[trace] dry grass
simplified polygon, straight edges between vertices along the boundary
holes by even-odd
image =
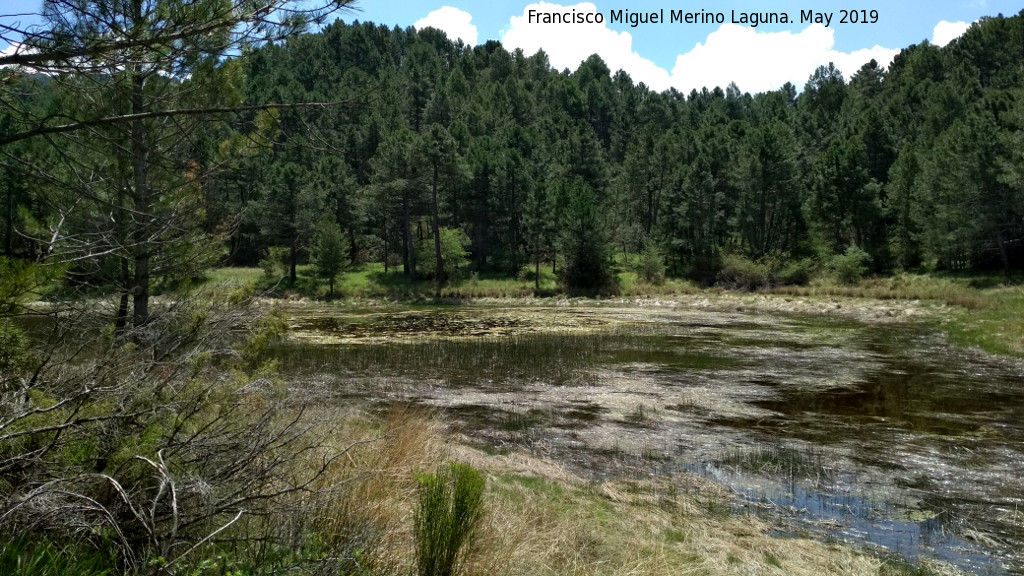
[[[456,458],[486,472],[489,477],[488,503],[489,513],[470,567],[472,574],[678,575],[683,574],[878,574],[882,561],[846,548],[804,539],[779,539],[768,536],[768,526],[755,518],[731,515],[728,495],[720,486],[689,476],[646,481],[609,482],[595,485],[578,478],[556,464],[522,454],[491,456],[466,447],[453,447]]]
[[[808,286],[781,286],[770,291],[776,294],[806,297],[824,297],[835,296],[881,300],[930,300],[970,310],[984,309],[992,305],[988,297],[980,291],[962,282],[946,279],[902,274],[890,277],[866,279],[853,286],[838,284],[825,280],[819,280]]]
[[[491,455],[453,441],[436,418],[414,409],[392,411],[383,421],[357,412],[325,418],[323,432],[348,442],[369,441],[350,450],[321,481],[321,488],[335,487],[300,504],[312,532],[374,574],[414,574],[413,514],[417,503],[416,473],[433,469],[450,459],[469,464],[487,476],[486,514],[465,568],[468,575],[655,575],[715,574],[876,575],[886,566],[883,560],[840,546],[807,539],[770,537],[769,526],[754,517],[731,514],[729,493],[717,485],[688,475],[643,481],[587,482],[554,462],[522,453]]]
[[[341,554],[343,567],[367,569],[376,574],[407,574],[413,572],[415,557],[412,538],[413,512],[417,497],[416,473],[433,469],[447,458],[447,450],[443,442],[441,424],[424,412],[413,409],[394,409],[383,419],[360,413],[318,408],[312,416],[318,423],[310,435],[331,438],[330,450],[309,455],[307,466],[317,466],[324,455],[348,449],[318,480],[315,489],[304,493],[292,507],[295,515],[275,518],[275,522],[292,521],[304,526],[307,532],[328,549]]]

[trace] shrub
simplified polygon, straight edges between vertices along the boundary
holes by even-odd
[[[793,285],[804,285],[808,284],[815,267],[813,259],[805,258],[800,260],[791,261],[785,264],[779,273],[779,280],[782,284]]]
[[[831,267],[835,274],[839,282],[850,285],[858,283],[863,278],[867,271],[872,257],[866,252],[855,245],[851,245],[847,249],[844,254],[834,256],[831,261]]]
[[[442,263],[447,278],[451,280],[458,280],[462,278],[469,265],[468,251],[471,241],[464,231],[460,229],[441,228],[439,231]],[[417,269],[418,273],[426,277],[434,278],[436,271],[436,258],[434,238],[430,236],[418,242],[416,247]]]
[[[420,486],[419,505],[415,518],[415,532],[418,575],[423,576],[450,576],[457,573],[461,559],[466,555],[484,511],[483,498],[485,479],[479,472],[467,465],[451,463],[447,466],[442,466],[433,474],[424,474],[418,478]]]
[[[722,256],[721,267],[718,273],[718,283],[729,288],[747,290],[753,290],[767,286],[769,282],[769,269],[764,263],[754,261],[742,254],[734,253],[729,253]]]
[[[289,248],[285,247],[270,247],[266,256],[259,263],[265,275],[269,279],[280,278],[284,276],[288,269]]]
[[[638,276],[645,282],[656,285],[662,285],[665,281],[666,268],[663,255],[659,249],[653,243],[649,243],[640,255],[636,268]]]

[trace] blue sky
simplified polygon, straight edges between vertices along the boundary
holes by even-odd
[[[623,68],[634,78],[658,90],[673,86],[684,91],[735,82],[745,91],[770,90],[790,81],[801,87],[816,66],[834,61],[848,77],[872,57],[887,65],[899,49],[926,39],[945,44],[982,16],[1014,15],[1022,9],[1019,0],[952,0],[910,1],[848,0],[829,2],[797,2],[789,0],[727,0],[723,2],[681,2],[677,0],[635,0],[630,2],[594,0],[585,5],[565,0],[551,0],[558,5],[583,11],[593,9],[605,15],[605,25],[528,24],[523,17],[528,8],[552,10],[557,8],[536,6],[528,0],[487,2],[463,0],[367,0],[359,3],[359,12],[344,17],[400,26],[433,25],[470,42],[474,32],[477,44],[496,38],[510,48],[519,47],[529,54],[542,47],[556,67],[574,69],[586,54],[599,53],[613,70]],[[683,10],[696,11],[702,9],[724,13],[726,24],[651,24],[635,27],[607,22],[610,10],[628,9],[634,12]],[[746,26],[730,24],[731,12],[785,12],[796,22],[789,24]],[[871,24],[839,24],[839,9],[878,10],[879,21]],[[799,24],[800,12],[807,9],[836,13],[831,26]]]
[[[635,27],[609,21],[609,11],[624,9],[636,12],[683,10],[698,11],[703,5],[679,0],[589,1],[554,0],[550,3],[520,1],[420,0],[359,0],[356,11],[342,15],[345,20],[371,21],[392,26],[434,26],[469,43],[482,43],[490,39],[501,40],[509,49],[522,48],[528,55],[543,47],[554,67],[575,69],[588,54],[599,53],[613,70],[624,69],[638,82],[642,81],[658,91],[672,86],[685,92],[692,88],[723,86],[734,80],[743,90],[752,92],[774,89],[789,81],[801,87],[816,66],[833,62],[848,76],[872,57],[887,65],[900,48],[927,39],[943,45],[980,17],[995,14],[1014,15],[1021,9],[1020,0],[955,0],[909,1],[851,0],[801,3],[789,0],[731,0],[703,3],[704,10],[724,13],[725,24],[648,24]],[[530,8],[545,11],[599,11],[606,20],[604,24],[569,25],[528,23],[524,15]],[[795,22],[788,24],[764,24],[754,27],[730,23],[732,12],[785,12]],[[840,9],[878,10],[877,24],[838,24]],[[830,27],[799,23],[801,9],[835,13]],[[31,12],[35,2],[0,0],[0,15]],[[0,22],[7,23],[12,19],[0,16]]]

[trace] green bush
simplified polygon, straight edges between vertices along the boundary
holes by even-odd
[[[838,281],[849,285],[856,284],[861,281],[868,270],[871,260],[871,256],[866,252],[855,245],[851,245],[847,249],[844,254],[834,256],[831,261],[830,266],[835,274]]]
[[[754,290],[782,284],[803,285],[808,283],[815,268],[813,259],[789,260],[788,253],[773,251],[755,261],[741,253],[729,253],[722,255],[720,267],[716,280],[718,284],[727,288],[746,290]]]
[[[313,262],[317,275],[328,280],[330,297],[334,297],[334,285],[336,276],[348,267],[348,259],[350,246],[335,218],[328,214],[323,217],[316,230],[313,243]]]
[[[799,260],[791,261],[785,264],[779,273],[779,280],[782,284],[791,285],[805,285],[809,283],[815,268],[815,264],[813,259],[807,258]]]
[[[460,229],[441,228],[439,231],[440,237],[442,264],[448,280],[459,280],[463,278],[469,266],[469,255],[468,251],[471,241],[464,231]],[[429,278],[434,278],[436,271],[436,255],[433,235],[418,241],[416,247],[417,269],[418,273]]]
[[[649,243],[640,255],[639,261],[636,266],[636,271],[639,277],[645,282],[656,285],[664,284],[665,280],[666,268],[663,255],[656,245]]]
[[[478,524],[484,513],[483,497],[486,480],[479,472],[467,465],[451,463],[447,466],[442,466],[433,474],[423,474],[418,478],[420,486],[419,505],[415,518],[415,532],[418,575],[423,576],[451,576],[457,573],[461,561],[468,552]]]
[[[285,247],[269,247],[267,256],[260,260],[259,264],[268,279],[275,279],[283,277],[287,272],[289,264],[289,248]]]
[[[721,267],[718,273],[718,283],[728,288],[744,290],[753,290],[768,286],[770,278],[768,266],[763,263],[752,260],[743,254],[735,253],[727,253],[722,256]]]
[[[560,249],[565,261],[560,271],[559,281],[568,293],[575,295],[617,294],[620,289],[616,272],[612,267],[612,261],[607,231],[599,215],[598,206],[593,191],[578,178],[572,185],[571,198],[563,224],[560,242]]]
[[[0,384],[4,381],[6,376],[14,377],[17,371],[25,367],[30,358],[29,346],[30,342],[23,332],[12,321],[0,318]],[[0,390],[4,390],[1,385]]]

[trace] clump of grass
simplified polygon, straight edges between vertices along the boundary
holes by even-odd
[[[797,449],[788,447],[766,446],[748,450],[729,451],[719,458],[720,463],[727,466],[733,466],[738,469],[759,474],[811,479],[818,483],[828,484],[832,482],[834,474],[832,470],[824,464],[825,458],[822,452],[813,448]]]
[[[418,479],[420,485],[419,504],[415,520],[416,553],[419,576],[450,576],[458,572],[460,561],[468,552],[484,511],[483,496],[486,483],[484,477],[476,470],[465,464],[450,463],[446,466],[439,467],[436,473],[421,475]]]
[[[109,550],[103,551],[85,543],[79,545],[73,544],[60,548],[45,539],[34,540],[24,535],[20,535],[0,544],[0,574],[11,576],[104,576],[117,573],[117,554],[113,547],[108,546]]]
[[[498,380],[512,379],[537,380],[561,384],[590,383],[596,378],[589,369],[594,365],[615,361],[632,354],[642,357],[658,351],[663,344],[652,329],[642,326],[630,326],[591,333],[561,332],[526,334],[484,339],[434,339],[369,346],[354,344],[327,346],[296,342],[277,343],[269,349],[266,359],[277,359],[285,372],[347,372],[361,374],[395,373],[409,375],[425,375],[445,373],[450,383],[461,384],[487,378]],[[670,360],[678,360],[678,356],[670,356]]]

